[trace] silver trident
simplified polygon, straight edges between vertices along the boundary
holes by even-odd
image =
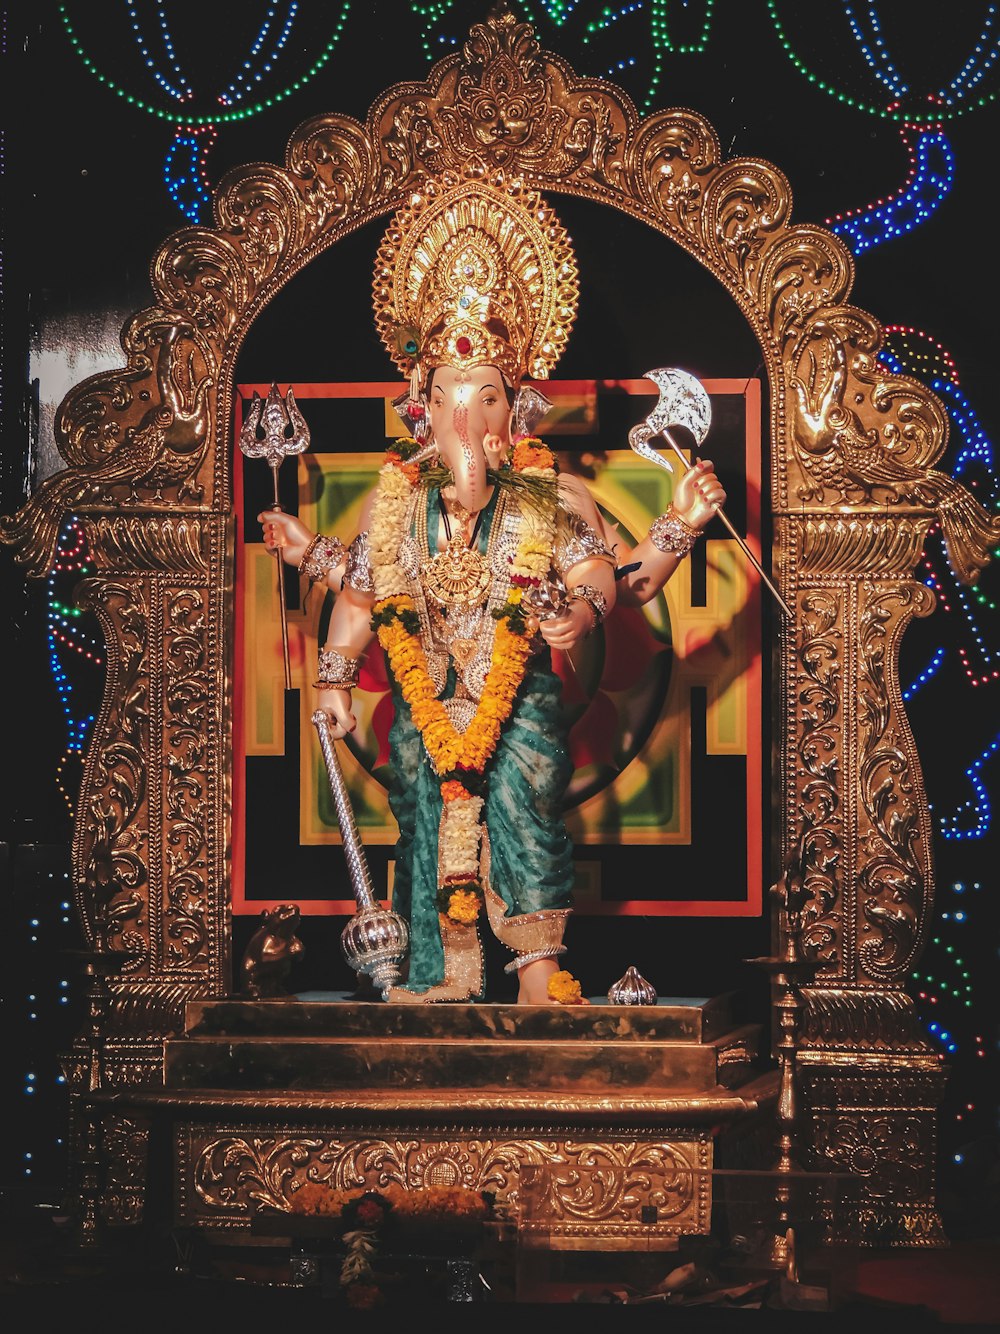
[[[711,420],[711,403],[703,385],[694,375],[676,368],[662,368],[645,373],[645,377],[653,382],[659,390],[658,402],[642,423],[631,428],[628,439],[632,449],[642,457],[672,472],[672,464],[648,443],[658,435],[663,437],[678,458],[686,473],[694,470],[670,432],[670,426],[683,426],[691,433],[697,445],[701,445],[707,434]],[[720,507],[716,512],[787,616],[791,618],[793,613],[743,538]]]
[[[406,921],[394,912],[381,908],[375,898],[363,845],[360,839],[330,728],[330,718],[324,710],[316,710],[311,719],[317,730],[336,811],[358,910],[345,926],[341,935],[342,952],[349,966],[359,975],[368,975],[379,989],[384,1001],[399,976],[399,964],[408,951],[409,935]]]
[[[272,472],[273,486],[273,509],[280,510],[278,483],[278,470],[285,457],[303,453],[311,441],[308,425],[296,405],[291,386],[284,400],[276,384],[272,382],[266,401],[254,390],[251,406],[241,428],[239,440],[240,451],[248,458],[266,458]],[[285,689],[291,689],[286,597],[280,548],[274,552],[277,559],[277,576],[285,681]]]

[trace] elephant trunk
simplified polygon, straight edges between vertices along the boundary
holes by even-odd
[[[474,408],[460,403],[454,407],[449,428],[437,434],[441,455],[451,466],[458,503],[471,512],[477,512],[486,505],[490,493],[490,485],[487,478],[487,461],[482,442],[486,433],[486,419]]]

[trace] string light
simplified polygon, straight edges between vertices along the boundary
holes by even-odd
[[[415,0],[410,0],[411,12],[422,21],[421,42],[426,58],[432,60],[440,53],[435,50],[430,38],[431,29],[441,22],[453,6],[455,0],[431,0],[427,3],[419,3]],[[457,45],[457,37],[438,34],[436,38],[436,44]],[[525,6],[525,16],[529,23],[534,23]]]
[[[652,70],[641,108],[646,113],[655,105],[663,75],[666,55],[703,54],[707,47],[711,31],[714,11],[714,0],[705,0],[699,30],[692,41],[677,41],[672,32],[672,25],[682,21],[686,3],[675,0],[672,7],[668,0],[649,0],[649,42],[652,55]],[[614,9],[607,7],[602,10],[600,17],[589,23],[583,37],[585,44],[604,34],[616,24],[646,7],[640,3],[631,3]],[[618,73],[636,64],[635,57],[618,62],[608,73]]]
[[[902,693],[903,701],[907,702],[930,680],[936,675],[945,658],[945,648],[938,648],[934,653],[929,664]]]
[[[202,210],[211,202],[211,188],[208,180],[207,161],[209,152],[217,137],[215,126],[178,126],[173,141],[168,149],[164,165],[164,182],[172,200],[190,221],[197,223],[201,220]]]
[[[859,210],[837,215],[827,220],[827,225],[848,243],[856,255],[880,244],[905,234],[926,221],[938,208],[951,189],[954,180],[955,158],[950,145],[940,130],[919,130],[916,143],[912,143],[912,127],[904,126],[900,133],[909,157],[909,176],[903,188],[895,195]]]
[[[939,828],[943,837],[950,840],[979,839],[985,835],[991,824],[991,804],[987,790],[981,776],[982,769],[992,758],[1000,747],[1000,735],[997,735],[964,772],[973,790],[973,799],[959,803],[951,816],[939,816]]]
[[[56,785],[70,814],[74,811],[74,798],[70,790],[77,785],[69,781],[68,770],[70,764],[80,765],[94,718],[93,713],[77,714],[72,683],[63,663],[63,650],[69,649],[78,662],[85,662],[96,668],[103,668],[104,659],[96,639],[85,630],[82,611],[68,605],[59,594],[64,581],[72,586],[89,570],[84,532],[78,518],[71,515],[61,530],[52,567],[47,582],[47,626],[50,667],[64,716],[67,733],[65,749],[57,765]]]
[[[844,105],[882,119],[906,122],[914,126],[931,125],[942,120],[954,119],[995,101],[998,95],[997,91],[982,95],[973,101],[965,100],[965,90],[978,84],[996,60],[996,47],[984,49],[982,34],[975,44],[973,52],[965,62],[960,73],[947,89],[922,99],[931,109],[924,114],[920,105],[907,104],[906,109],[877,106],[843,92],[814,73],[794,49],[777,12],[777,0],[766,0],[767,9],[783,50],[799,73],[812,85]],[[888,71],[893,68],[886,55],[880,57],[877,73],[884,83]],[[985,33],[992,24],[996,7],[990,4]],[[875,5],[869,5],[870,14],[875,15]]]
[[[94,78],[116,96],[122,98],[128,105],[162,120],[186,126],[218,125],[246,120],[280,103],[300,90],[328,63],[341,37],[351,6],[351,0],[341,0],[339,16],[333,21],[333,33],[323,50],[302,75],[271,96],[243,108],[211,114],[190,114],[157,107],[141,98],[130,94],[107,75],[102,74],[87,53],[74,28],[65,3],[59,3],[59,13],[69,40],[74,50]]]
[[[958,371],[955,362],[945,346],[924,331],[908,325],[889,324],[884,329],[885,341],[879,357],[898,373],[916,374],[927,382],[933,377],[946,380],[953,386],[959,386]]]
[[[154,79],[167,94],[179,101],[192,100],[194,94],[178,64],[162,4],[162,0],[158,0],[157,8],[161,35],[168,59],[173,69],[175,82],[171,82],[157,69],[143,34],[140,20],[134,0],[126,0],[133,35],[145,64]]]
[[[241,99],[252,90],[253,85],[260,82],[264,75],[272,71],[273,63],[286,45],[299,7],[296,0],[290,0],[287,14],[269,52],[258,70],[253,69],[253,59],[260,54],[278,8],[276,4],[271,5],[251,46],[250,58],[243,63],[243,72],[237,75],[226,90],[217,97],[221,105],[228,106]]]
[[[539,0],[549,18],[558,26],[563,25],[576,7],[578,0]]]

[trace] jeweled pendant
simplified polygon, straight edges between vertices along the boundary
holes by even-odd
[[[490,569],[480,552],[467,548],[460,533],[456,533],[447,547],[424,565],[421,571],[421,579],[428,594],[442,606],[462,606],[477,603],[485,596],[491,580]]]

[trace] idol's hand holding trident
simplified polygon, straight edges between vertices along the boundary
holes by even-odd
[[[792,611],[766,573],[758,560],[722,509],[725,494],[707,463],[691,465],[670,432],[671,427],[682,426],[689,431],[698,446],[705,440],[711,420],[711,407],[709,397],[700,381],[688,372],[675,368],[662,368],[645,374],[659,389],[659,400],[646,419],[629,430],[629,444],[640,456],[671,472],[673,466],[649,443],[659,435],[664,439],[685,469],[677,493],[684,487],[692,492],[693,515],[699,520],[695,525],[678,515],[669,511],[652,526],[649,537],[658,550],[682,557],[689,551],[702,527],[713,512],[723,522],[786,615],[792,618]],[[704,467],[709,473],[712,485],[706,488],[699,474]]]
[[[310,435],[307,423],[297,407],[291,387],[283,400],[276,384],[272,383],[266,401],[256,391],[240,433],[239,442],[241,451],[247,458],[265,458],[271,468],[273,484],[273,511],[280,512],[278,484],[278,470],[285,457],[302,453],[309,447]],[[285,688],[290,690],[291,682],[286,600],[283,570],[280,558],[276,564],[284,668]],[[274,552],[283,544],[283,532],[280,537],[266,543],[268,550]]]

